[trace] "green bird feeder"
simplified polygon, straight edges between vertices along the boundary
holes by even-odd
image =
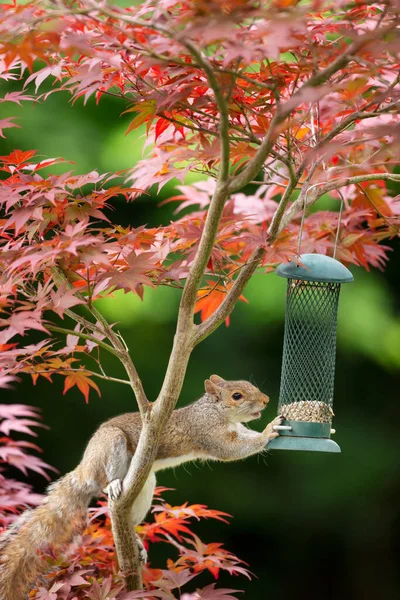
[[[303,254],[299,260],[299,265],[293,262],[280,265],[277,270],[278,275],[287,278],[286,310],[283,357],[278,414],[285,417],[285,421],[275,429],[280,431],[280,436],[269,443],[268,447],[273,449],[336,452],[340,452],[340,447],[330,438],[332,431],[334,377],[335,365],[337,317],[339,296],[342,283],[354,281],[351,272],[338,261],[330,257],[317,254]]]

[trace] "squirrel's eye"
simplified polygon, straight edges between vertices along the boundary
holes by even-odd
[[[232,393],[232,398],[235,400],[239,400],[243,397],[241,393],[237,392],[236,391],[233,395]]]

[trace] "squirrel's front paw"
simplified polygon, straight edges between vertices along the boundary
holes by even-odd
[[[112,481],[111,481],[105,489],[104,491],[108,494],[108,499],[113,501],[118,499],[122,492],[122,480],[120,479],[116,479]]]
[[[268,436],[269,440],[274,439],[279,436],[279,431],[274,430],[274,426],[281,426],[285,419],[286,418],[280,415],[279,416],[275,418],[272,422],[268,424],[264,431],[264,433]]]

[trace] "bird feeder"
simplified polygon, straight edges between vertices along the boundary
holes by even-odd
[[[330,438],[332,431],[334,377],[335,365],[337,317],[339,296],[342,283],[354,281],[351,272],[338,261],[330,257],[317,254],[303,254],[299,260],[299,265],[293,262],[280,265],[277,270],[278,275],[287,278],[286,310],[283,357],[278,414],[285,417],[285,422],[275,428],[280,431],[280,436],[269,443],[269,448],[277,449],[340,452],[340,447]]]

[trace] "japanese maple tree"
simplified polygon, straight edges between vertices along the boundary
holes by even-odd
[[[87,399],[91,388],[100,394],[95,378],[130,384],[143,420],[141,439],[124,483],[122,497],[110,506],[119,564],[130,590],[142,587],[135,537],[129,526],[129,508],[149,475],[163,426],[177,403],[192,349],[227,319],[256,268],[270,270],[281,261],[297,260],[300,219],[305,213],[302,251],[332,254],[338,229],[338,211],[306,212],[325,193],[344,203],[336,257],[346,263],[383,268],[388,255],[384,240],[398,235],[400,205],[387,186],[388,180],[400,180],[393,172],[400,146],[399,107],[399,9],[397,1],[371,2],[264,0],[150,0],[125,9],[94,0],[27,1],[5,5],[0,16],[0,78],[21,83],[20,91],[7,92],[0,100],[10,104],[45,100],[51,92],[65,90],[74,100],[111,94],[121,99],[121,112],[133,113],[127,133],[146,123],[146,155],[126,175],[125,186],[113,180],[122,174],[40,175],[62,159],[37,160],[33,150],[18,150],[0,158],[3,177],[0,190],[1,296],[1,386],[6,387],[22,373],[50,378],[56,373],[65,378],[65,391],[76,385]],[[172,352],[161,391],[155,402],[149,402],[125,341],[96,307],[96,300],[120,289],[143,297],[146,286],[172,285],[183,288]],[[181,180],[175,221],[161,228],[123,227],[109,221],[103,210],[120,194],[129,202],[154,185],[161,187],[174,178]],[[120,381],[104,373],[100,362],[104,351],[120,359],[128,378]],[[208,176],[205,181],[188,187],[183,179],[190,170]],[[42,341],[26,346],[23,338],[31,330],[42,332]],[[0,121],[0,135],[18,125],[11,115]],[[53,83],[50,92],[43,93],[41,86],[47,78]],[[91,356],[96,368],[88,369],[86,357]],[[57,316],[66,320],[61,328]]]

